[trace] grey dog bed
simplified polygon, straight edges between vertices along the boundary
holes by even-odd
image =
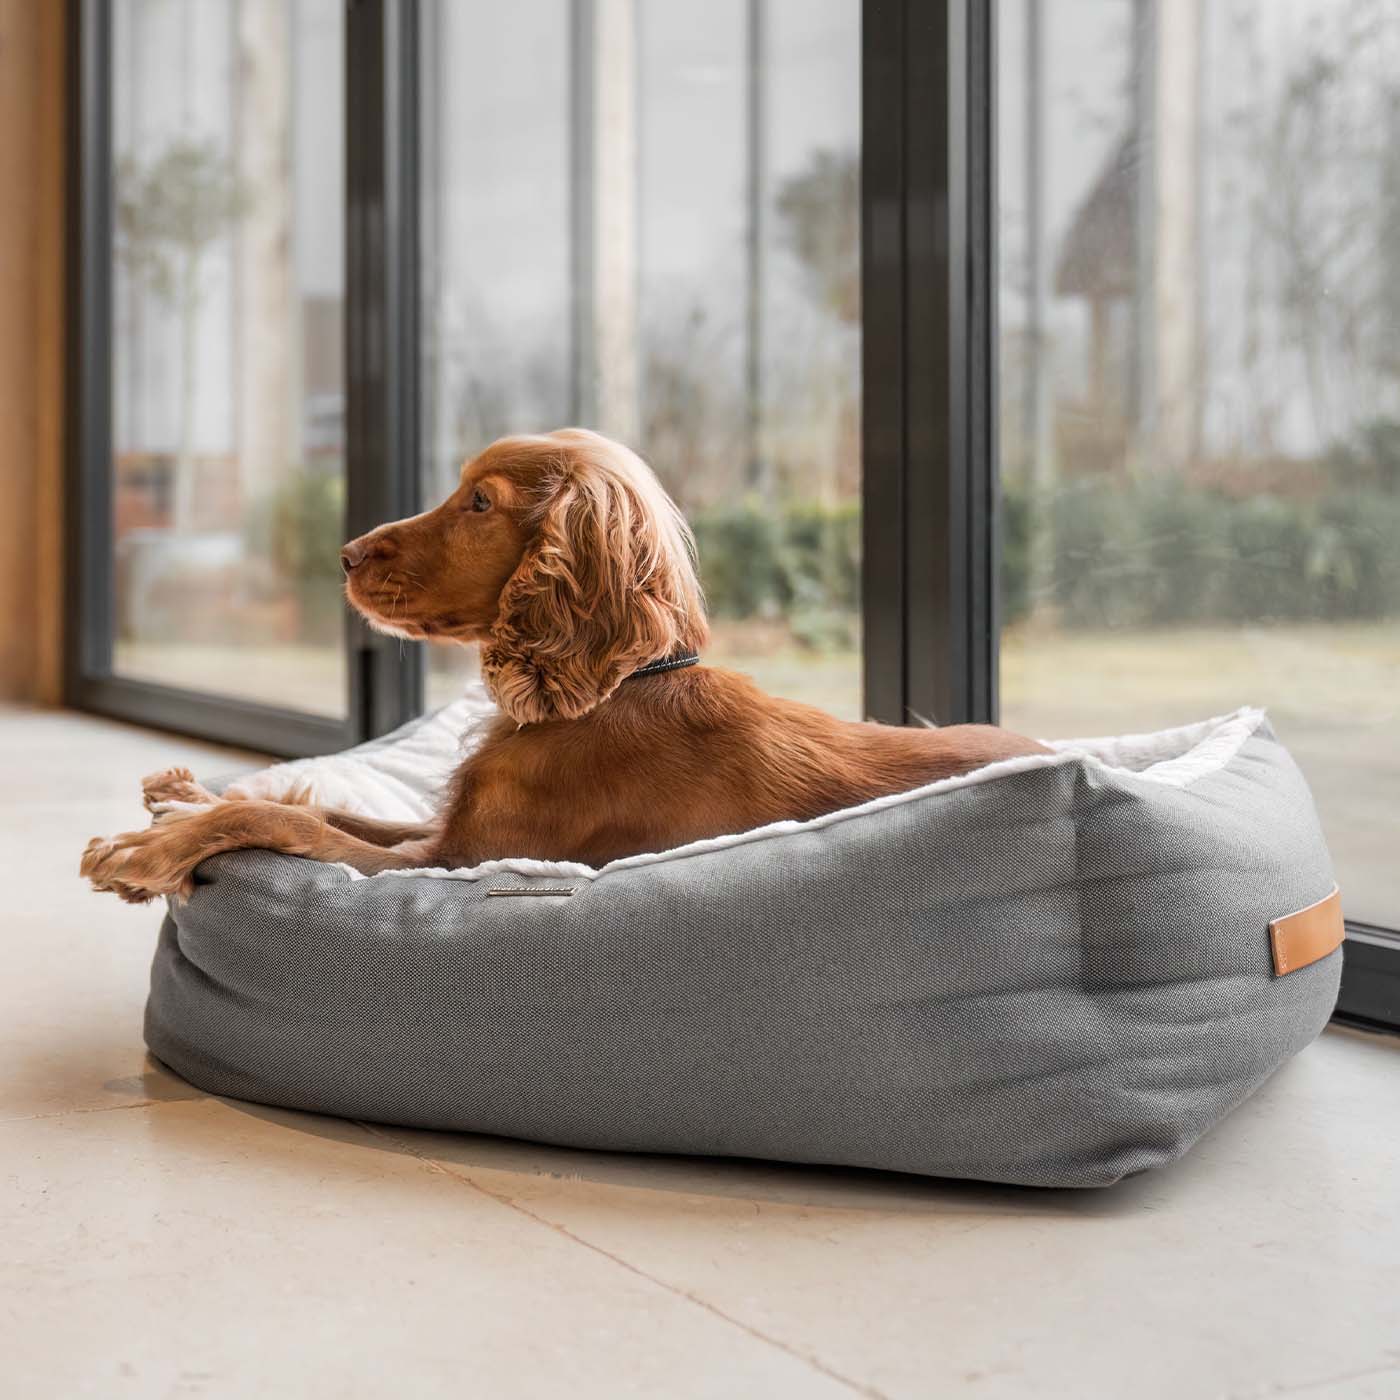
[[[1055,1186],[1103,1185],[1175,1158],[1321,1031],[1335,1002],[1342,955],[1334,950],[1290,971],[1271,947],[1270,922],[1328,899],[1334,879],[1306,783],[1258,710],[1158,735],[1065,743],[1051,756],[1020,759],[806,824],[789,823],[602,868],[503,860],[469,871],[361,875],[265,851],[221,855],[200,867],[196,893],[166,916],[154,962],[145,1036],[152,1052],[192,1083],[217,1094],[352,1118],[504,1135],[587,1148],[732,1155]],[[241,785],[263,795],[308,782],[319,797],[399,817],[422,809],[485,709],[479,695],[347,755],[273,768]]]

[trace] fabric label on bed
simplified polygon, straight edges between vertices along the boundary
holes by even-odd
[[[1346,937],[1339,890],[1335,887],[1325,898],[1303,909],[1272,921],[1269,925],[1275,971],[1279,977],[1309,965],[1328,955],[1341,945]]]

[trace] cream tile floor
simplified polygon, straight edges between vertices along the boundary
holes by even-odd
[[[0,1395],[21,1397],[786,1395],[1143,1397],[1400,1396],[1400,1042],[1332,1030],[1174,1168],[1098,1194],[1049,1193],[770,1165],[592,1155],[494,1140],[381,1129],[206,1097],[145,1057],[140,1032],[146,965],[158,914],[87,892],[74,873],[85,838],[139,821],[137,778],[175,760],[212,773],[239,765],[241,755],[70,714],[7,711],[0,719],[0,871],[5,897],[0,1051]]]

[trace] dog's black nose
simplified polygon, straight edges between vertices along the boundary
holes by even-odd
[[[340,550],[340,559],[344,570],[347,575],[362,562],[365,556],[365,550],[359,541],[352,541]]]

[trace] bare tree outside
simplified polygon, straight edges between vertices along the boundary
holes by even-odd
[[[205,295],[203,277],[208,253],[230,231],[249,201],[246,191],[238,180],[232,162],[211,143],[176,141],[148,163],[127,156],[118,163],[116,182],[117,252],[128,272],[177,315],[180,343],[180,382],[173,518],[175,530],[189,530],[194,522],[195,467],[194,462],[195,415],[199,391],[200,317]]]

